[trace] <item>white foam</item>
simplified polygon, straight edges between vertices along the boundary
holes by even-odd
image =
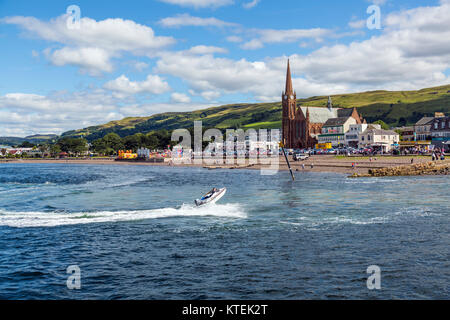
[[[319,227],[325,225],[347,224],[360,225],[385,224],[386,223],[399,222],[412,219],[427,217],[431,217],[440,215],[439,213],[431,212],[422,208],[410,207],[412,208],[407,208],[397,211],[391,212],[387,212],[383,215],[379,216],[374,216],[368,217],[364,215],[354,216],[348,216],[342,215],[330,217],[299,217],[291,219],[288,221],[280,221],[280,223],[296,226],[313,227]]]
[[[213,204],[200,207],[196,207],[185,204],[178,208],[164,208],[151,210],[119,211],[116,212],[110,211],[67,213],[45,212],[10,212],[0,211],[0,226],[5,226],[21,228],[34,227],[51,227],[68,225],[128,221],[151,219],[175,217],[186,217],[205,216],[240,219],[248,217],[239,204],[233,204],[219,205]]]

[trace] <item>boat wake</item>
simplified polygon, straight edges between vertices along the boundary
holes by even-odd
[[[194,206],[184,204],[178,208],[165,208],[149,210],[119,211],[113,211],[81,212],[76,213],[54,212],[8,212],[0,210],[0,226],[6,226],[19,228],[40,227],[51,227],[82,224],[115,222],[178,217],[212,217],[242,219],[247,218],[247,215],[239,204],[229,204],[221,205],[211,204],[198,208]]]

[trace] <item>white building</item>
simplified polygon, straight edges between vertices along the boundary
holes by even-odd
[[[398,145],[400,139],[399,134],[393,131],[380,129],[369,128],[359,135],[359,142],[358,144],[359,148],[372,148],[381,152],[390,152],[394,145]]]
[[[345,144],[345,134],[348,132],[351,125],[355,125],[357,122],[355,118],[351,117],[340,117],[328,119],[325,123],[322,128],[322,133],[318,137],[318,143],[320,144],[327,143],[331,143],[333,147],[343,147]]]
[[[23,154],[32,155],[33,153],[33,148],[7,148],[6,151],[7,154],[12,155],[25,155]],[[39,152],[39,150],[36,151]]]
[[[374,129],[381,129],[381,125],[377,124],[371,124],[363,123],[361,124],[352,124],[349,126],[349,130],[345,133],[345,145],[349,147],[358,148],[359,140],[359,135],[361,134],[369,128]]]
[[[280,130],[247,130],[246,132],[242,132],[242,137],[237,134],[226,137],[231,141],[216,142],[210,143],[207,148],[208,151],[216,152],[221,151],[228,153],[230,152],[234,154],[236,152],[239,156],[243,156],[246,154],[265,154],[270,150],[273,152],[279,150],[280,138]]]

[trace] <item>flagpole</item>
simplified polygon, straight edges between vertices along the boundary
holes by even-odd
[[[289,161],[286,153],[284,147],[284,145],[281,141],[280,143],[280,147],[281,147],[287,164],[290,171],[291,176],[293,181],[295,181],[295,177],[293,172]]]

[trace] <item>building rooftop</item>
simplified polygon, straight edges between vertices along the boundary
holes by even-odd
[[[350,117],[338,117],[336,118],[331,118],[326,121],[324,125],[325,126],[339,126],[343,125],[347,122]]]
[[[434,119],[434,117],[424,117],[420,119],[416,124],[417,126],[420,125],[425,125],[431,123]]]
[[[333,118],[337,118],[338,116],[337,114],[339,109],[335,108],[334,107],[331,111],[327,108],[320,107],[316,107],[300,106],[301,110],[306,117],[307,111],[308,110],[309,111],[310,121],[312,123],[320,123],[324,124],[328,119]]]
[[[391,130],[377,129],[368,129],[363,133],[373,133],[375,135],[400,135],[396,132]]]

